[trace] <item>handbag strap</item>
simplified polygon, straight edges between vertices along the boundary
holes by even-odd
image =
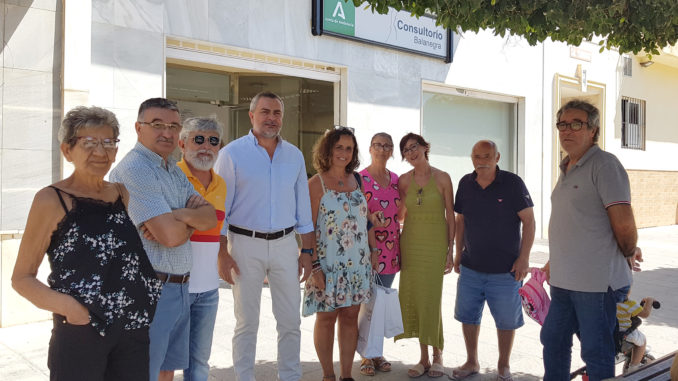
[[[374,270],[373,269],[372,273],[375,280],[375,283],[383,287],[384,287],[383,283],[378,273]]]

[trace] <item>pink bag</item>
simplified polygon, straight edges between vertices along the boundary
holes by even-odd
[[[519,290],[519,295],[520,295],[523,308],[527,315],[541,325],[543,325],[545,319],[550,305],[550,299],[545,289],[544,290],[543,284],[546,279],[546,274],[538,268],[531,268],[531,277]]]

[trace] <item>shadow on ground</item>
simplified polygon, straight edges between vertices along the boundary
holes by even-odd
[[[353,378],[357,380],[368,380],[372,381],[381,380],[393,380],[397,381],[414,380],[407,375],[407,369],[411,366],[398,361],[392,361],[392,371],[386,373],[378,372],[374,377],[364,376],[359,373],[359,362],[355,360],[353,368]],[[277,365],[275,362],[263,361],[258,361],[255,366],[255,375],[258,380],[277,380]],[[302,362],[303,376],[301,381],[322,381],[322,373],[319,363],[313,362]],[[218,368],[214,367],[210,369],[209,381],[235,380],[233,368]],[[464,379],[470,381],[493,381],[497,378],[495,369],[484,369],[478,374]],[[513,373],[513,379],[517,381],[535,381],[541,379],[541,376],[521,373]],[[450,379],[445,375],[438,378],[432,378],[425,375],[416,379],[419,380],[439,380],[444,381]],[[339,373],[339,363],[335,361],[334,368],[338,381]],[[451,374],[452,368],[446,367],[446,373]],[[181,380],[181,377],[175,377],[175,380]]]
[[[651,315],[648,319],[654,324],[667,326],[678,328],[675,317],[678,316],[678,302],[674,295],[678,295],[678,282],[672,281],[678,278],[678,268],[661,268],[652,270],[642,271],[634,273],[634,285],[631,291],[631,298],[639,302],[642,298],[647,296],[652,297],[661,302],[661,307],[657,310],[653,310]]]

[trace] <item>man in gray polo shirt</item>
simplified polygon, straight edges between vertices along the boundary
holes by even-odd
[[[549,231],[550,259],[545,268],[550,277],[552,302],[541,332],[545,372],[544,381],[569,380],[572,338],[578,332],[581,342],[581,356],[586,364],[589,380],[596,381],[614,376],[615,345],[613,336],[616,320],[616,295],[626,292],[632,283],[631,271],[642,259],[642,252],[636,247],[637,231],[630,203],[630,188],[627,173],[615,156],[600,149],[597,145],[600,115],[596,107],[584,101],[568,101],[557,113],[559,137],[561,145],[568,155],[560,164],[560,176],[552,194],[552,208]]]

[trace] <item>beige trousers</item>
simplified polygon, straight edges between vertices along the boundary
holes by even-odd
[[[293,232],[277,240],[267,240],[241,235],[228,231],[228,250],[240,269],[240,274],[233,287],[234,309],[236,324],[233,340],[233,361],[236,381],[255,381],[254,370],[257,335],[259,324],[261,294],[264,280],[267,276],[271,293],[273,313],[276,319],[278,338],[278,373],[280,381],[299,381],[302,376],[300,361],[300,287],[298,275],[298,246]]]

